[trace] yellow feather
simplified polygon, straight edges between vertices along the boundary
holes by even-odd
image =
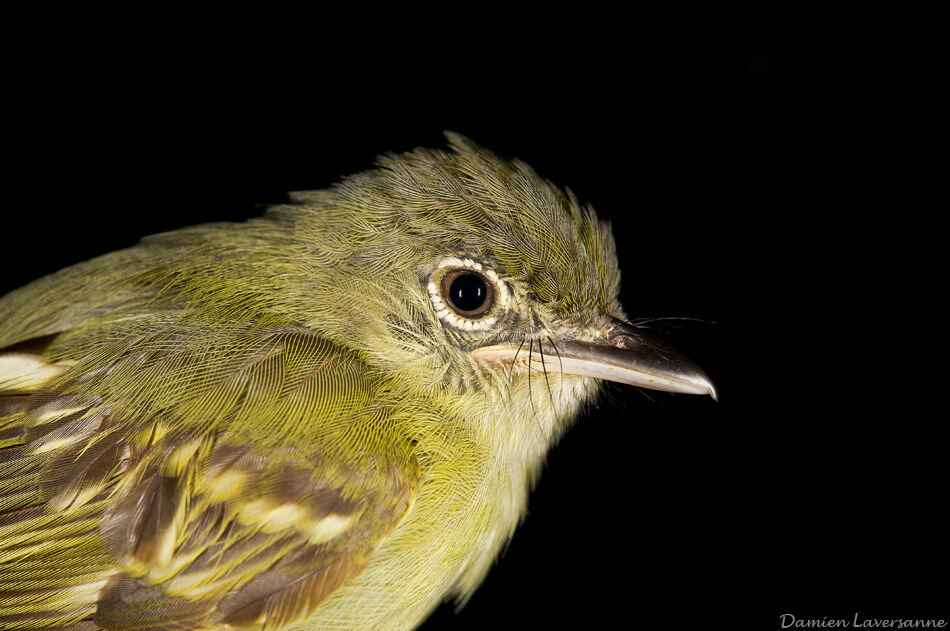
[[[31,392],[37,390],[50,381],[64,373],[69,367],[65,364],[53,364],[45,361],[39,356],[28,354],[11,353],[0,356],[0,391],[8,391]]]

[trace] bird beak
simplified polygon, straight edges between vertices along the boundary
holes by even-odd
[[[588,342],[569,339],[565,340],[535,342],[527,347],[523,344],[504,343],[474,349],[473,354],[484,361],[523,364],[534,370],[597,378],[652,389],[680,393],[711,395],[717,401],[716,389],[707,375],[695,364],[666,343],[621,320],[612,318],[609,327],[602,332],[602,341]]]

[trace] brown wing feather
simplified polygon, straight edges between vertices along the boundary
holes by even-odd
[[[300,576],[289,575],[277,570],[269,570],[257,576],[245,586],[222,599],[218,606],[221,622],[237,628],[263,623],[263,629],[280,629],[288,626],[295,621],[313,613],[324,598],[362,570],[364,564],[356,562],[353,555],[348,555]]]
[[[120,629],[124,631],[150,631],[160,629],[167,631],[199,631],[212,628],[201,625],[199,621],[207,619],[214,606],[213,602],[206,601],[191,602],[167,594],[160,585],[150,585],[141,579],[137,579],[123,573],[112,577],[103,589],[99,597],[98,611],[95,617],[96,629]]]
[[[124,597],[101,600],[96,620],[108,628],[118,620],[137,619],[135,629],[150,629],[139,610],[175,608],[176,601],[190,623],[212,628],[224,624],[234,629],[263,624],[263,629],[281,629],[313,613],[319,603],[356,574],[410,506],[412,484],[404,480],[393,486],[390,470],[383,476],[375,468],[350,472],[354,483],[345,490],[327,485],[313,470],[322,468],[320,462],[285,463],[276,471],[267,460],[255,456],[252,450],[219,443],[210,449],[206,460],[197,460],[177,477],[163,475],[157,462],[144,467],[128,490],[123,490],[103,520],[102,537],[126,572],[113,580],[110,595],[121,586]],[[386,498],[388,505],[378,505],[381,497]],[[182,490],[187,487],[195,489],[190,495]]]
[[[47,336],[0,351],[0,361],[7,358],[0,371],[0,563],[0,629],[48,629],[52,631],[91,631],[99,628],[86,618],[93,613],[100,586],[115,572],[113,560],[97,536],[99,518],[107,506],[107,487],[114,468],[108,461],[109,443],[89,454],[73,453],[71,458],[61,459],[62,448],[94,434],[102,417],[80,419],[82,413],[70,414],[56,404],[68,400],[49,386],[69,365],[44,365],[42,354],[56,336]],[[75,482],[74,474],[82,479],[75,488],[87,489],[83,502],[69,510],[53,510],[45,500]],[[70,407],[82,408],[84,404],[70,399]],[[19,367],[26,370],[25,376],[16,372]]]
[[[54,338],[17,347],[17,363],[31,370],[29,379],[13,378],[16,388],[0,389],[0,439],[11,445],[0,451],[0,629],[13,624],[54,629],[144,631],[252,627],[278,631],[312,614],[324,599],[361,571],[375,550],[407,512],[414,494],[415,469],[405,451],[387,451],[386,442],[340,443],[347,433],[373,438],[386,413],[358,361],[327,342],[295,330],[256,330],[250,331],[229,347],[226,339],[193,351],[180,337],[142,336],[118,344],[95,365],[69,356],[69,345],[59,345],[53,370],[37,364]],[[127,365],[165,377],[170,391],[195,394],[138,416],[115,395],[139,402],[147,400],[147,392],[118,389],[111,376],[122,375]],[[264,448],[252,448],[243,436],[255,414],[291,431],[289,437],[267,435]],[[181,420],[195,411],[220,423],[189,425]],[[322,411],[331,413],[324,430],[312,416]],[[217,355],[227,355],[228,363],[199,363]],[[174,380],[188,378],[192,392]]]

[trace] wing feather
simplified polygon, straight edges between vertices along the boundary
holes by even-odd
[[[327,597],[357,575],[411,506],[417,478],[410,445],[386,433],[386,393],[354,355],[297,327],[238,326],[216,330],[174,323],[167,312],[151,324],[143,319],[122,320],[45,338],[40,345],[18,344],[16,352],[30,351],[29,380],[7,374],[7,390],[0,388],[0,448],[0,490],[0,627],[40,628],[130,630],[256,628],[279,631],[312,614]],[[57,369],[44,370],[35,357]]]

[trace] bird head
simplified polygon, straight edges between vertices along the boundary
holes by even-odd
[[[401,388],[454,402],[456,408],[481,410],[475,415],[495,419],[500,413],[549,417],[547,434],[557,433],[558,419],[567,419],[608,380],[667,391],[716,395],[711,382],[698,367],[665,344],[627,323],[618,299],[620,278],[614,238],[607,223],[519,161],[506,161],[459,135],[449,133],[450,151],[422,149],[381,158],[377,169],[350,176],[331,189],[292,194],[292,203],[270,211],[294,223],[302,269],[295,276],[296,311],[308,325],[359,351],[370,365],[398,379]]]

